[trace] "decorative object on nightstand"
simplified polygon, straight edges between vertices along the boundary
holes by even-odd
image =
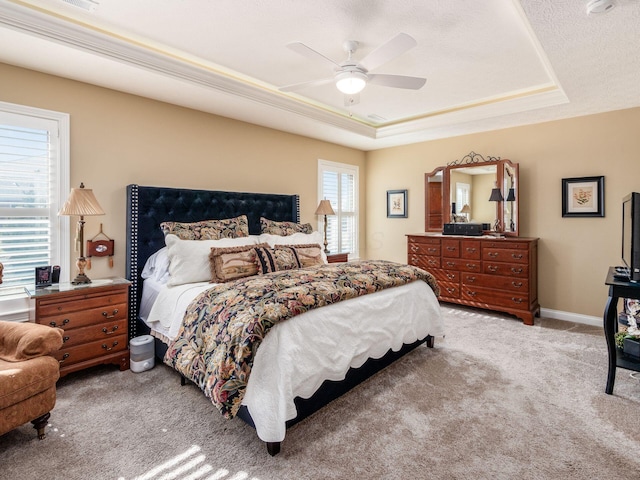
[[[122,370],[129,369],[128,331],[129,281],[121,278],[95,280],[88,284],[74,285],[70,283],[64,283],[41,289],[26,289],[34,305],[30,310],[30,320],[40,324],[62,328],[64,332],[64,345],[54,355],[59,363],[61,376],[99,364],[115,364]]]
[[[323,199],[325,200],[321,200],[315,212],[315,215],[324,215],[324,251],[327,255],[329,252],[328,248],[327,233],[327,215],[335,215],[334,211],[329,200]]]
[[[337,253],[335,254],[328,254],[327,257],[327,262],[330,263],[340,263],[347,262],[348,260],[348,253]]]
[[[84,272],[87,263],[84,254],[84,216],[101,215],[106,214],[100,206],[91,189],[85,189],[84,185],[82,182],[79,188],[72,188],[70,195],[60,211],[58,215],[69,216],[80,216],[76,232],[76,247],[79,247],[80,256],[78,258],[76,263],[78,270],[78,274],[71,283],[75,285],[82,284],[91,283],[91,281]]]

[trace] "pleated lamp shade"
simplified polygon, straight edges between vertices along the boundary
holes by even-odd
[[[69,197],[61,209],[58,215],[69,216],[80,216],[103,215],[106,214],[95,197],[92,190],[84,188],[84,186],[81,182],[80,188],[72,188]]]

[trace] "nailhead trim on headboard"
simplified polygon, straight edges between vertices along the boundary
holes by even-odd
[[[300,216],[299,195],[291,195],[198,190],[142,186],[133,184],[127,186],[127,239],[126,278],[132,282],[130,289],[129,328],[130,338],[146,333],[148,327],[138,322],[139,304],[142,293],[142,281],[140,274],[149,256],[165,245],[160,223],[166,221],[194,222],[195,221],[230,218],[247,214],[250,234],[260,234],[260,216],[277,221],[290,221],[299,222]]]

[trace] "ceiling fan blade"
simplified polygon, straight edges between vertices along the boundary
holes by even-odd
[[[335,62],[327,57],[300,42],[287,43],[287,47],[296,52],[314,61],[320,60],[327,66],[332,69],[340,68],[340,65]]]
[[[369,83],[384,86],[398,88],[418,90],[426,83],[426,78],[399,75],[379,74],[369,74]]]
[[[345,94],[344,99],[344,105],[345,107],[349,107],[355,105],[357,105],[360,101],[360,97],[359,93],[357,94],[353,94],[349,95]]]
[[[365,57],[360,63],[360,65],[370,71],[386,63],[407,51],[417,45],[416,39],[405,33],[400,33],[384,44],[380,46]]]
[[[293,84],[282,86],[277,89],[283,92],[287,92],[299,90],[307,87],[311,87],[318,86],[336,81],[334,77],[329,77],[331,78],[327,78],[309,81]]]

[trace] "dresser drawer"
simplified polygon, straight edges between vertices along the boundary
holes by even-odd
[[[452,299],[456,299],[460,298],[460,287],[458,283],[442,282],[438,282],[438,286],[440,287],[440,297],[444,297]]]
[[[460,240],[456,239],[442,239],[442,256],[450,258],[460,258]]]
[[[40,315],[37,320],[38,323],[44,324],[65,329],[65,330],[87,326],[106,321],[116,321],[128,318],[128,305],[125,297],[125,303],[102,306],[95,308],[66,312],[60,314],[50,315]]]
[[[451,269],[461,271],[474,272],[481,273],[481,262],[477,261],[462,259],[444,258],[442,261],[442,268],[447,269]]]
[[[501,290],[507,290],[517,292],[522,292],[527,293],[529,290],[529,282],[527,278],[504,277],[500,276],[483,274],[463,273],[462,276],[462,284],[465,285],[480,287],[486,287]]]
[[[525,310],[529,308],[529,298],[526,292],[508,292],[495,290],[486,288],[463,285],[460,290],[460,297],[464,300],[481,303]]]
[[[408,263],[411,265],[416,266],[423,269],[431,272],[433,268],[434,269],[441,267],[441,262],[440,257],[434,257],[422,255],[409,254],[409,258]]]
[[[465,259],[470,259],[479,260],[481,257],[481,250],[480,241],[474,240],[463,240],[461,243],[461,257]]]
[[[523,264],[517,264],[494,262],[484,262],[483,267],[483,273],[491,275],[499,275],[517,277],[528,277],[529,271],[529,265]]]
[[[101,324],[92,325],[80,328],[66,329],[63,336],[64,344],[63,348],[98,340],[106,340],[122,334],[127,331],[127,318],[118,320],[106,321]]]
[[[527,251],[511,249],[484,248],[482,251],[482,259],[488,261],[493,261],[528,264],[529,260]]]
[[[449,282],[458,283],[460,282],[461,272],[453,270],[435,269],[431,273],[435,276],[439,283],[442,282]]]
[[[64,344],[61,349],[55,352],[54,356],[59,362],[61,368],[80,362],[101,357],[107,354],[119,352],[127,349],[127,334],[106,339],[95,341],[75,346],[66,347]]]
[[[409,242],[408,247],[408,254],[419,254],[435,256],[439,256],[441,251],[440,243],[425,243]]]

